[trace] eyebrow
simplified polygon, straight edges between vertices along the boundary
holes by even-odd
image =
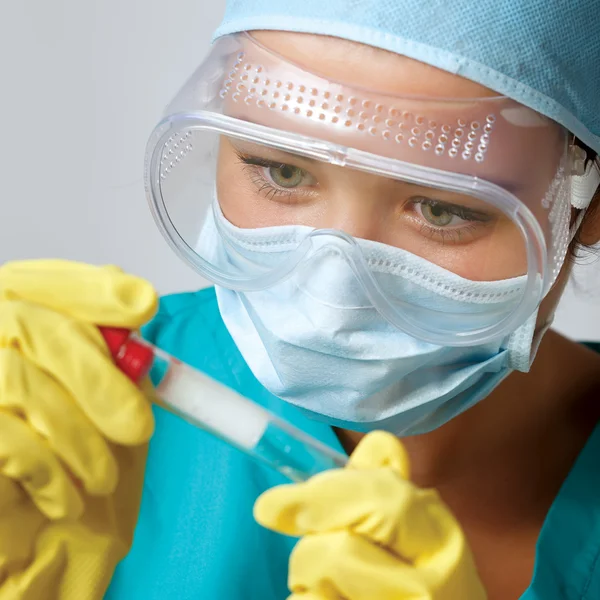
[[[303,160],[311,164],[323,163],[323,161],[309,157],[294,154],[283,150],[271,148],[267,146],[260,146],[261,150],[261,153],[267,154],[267,157],[260,156],[255,153],[254,149],[250,148],[246,149],[241,145],[239,146],[233,143],[232,144],[235,151],[243,156],[250,158],[255,158],[280,164],[287,159],[269,157],[268,154],[275,153],[288,157],[290,162],[297,160]]]

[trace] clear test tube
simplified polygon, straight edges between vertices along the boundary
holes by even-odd
[[[151,374],[160,405],[194,425],[216,436],[255,459],[267,464],[293,481],[302,481],[324,470],[343,467],[348,458],[276,416],[264,408],[198,370],[191,367],[125,329],[100,327],[101,331],[118,366],[136,383],[147,374]]]

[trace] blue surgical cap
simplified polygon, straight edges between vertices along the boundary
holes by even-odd
[[[228,0],[224,19],[214,38],[235,32],[257,30],[279,30],[322,34],[344,38],[399,53],[475,81],[532,108],[562,124],[586,144],[600,153],[600,0],[284,0]]]

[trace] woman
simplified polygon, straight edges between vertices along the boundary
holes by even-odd
[[[598,476],[600,357],[547,329],[579,248],[599,241],[600,112],[594,86],[599,80],[598,17],[591,2],[472,5],[466,1],[433,6],[372,0],[345,6],[311,2],[284,7],[232,2],[209,57],[172,103],[149,143],[147,174],[150,200],[157,222],[175,249],[217,287],[164,299],[145,333],[148,339],[283,416],[331,446],[352,453],[366,432],[383,429],[401,438],[412,468],[394,438],[372,433],[353,455],[354,467],[263,494],[253,510],[264,529],[250,518],[257,496],[284,480],[158,408],[147,460],[141,443],[149,439],[153,424],[146,400],[112,366],[95,325],[141,326],[154,311],[154,296],[148,285],[114,271],[56,263],[7,264],[0,275],[4,388],[2,396],[4,531],[2,598],[77,597],[136,598],[284,598],[288,576],[294,598],[596,598],[600,592],[600,512]]]

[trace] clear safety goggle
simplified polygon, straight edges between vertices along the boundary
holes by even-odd
[[[238,34],[216,41],[211,53],[171,104],[148,142],[146,180],[150,204],[160,229],[177,252],[214,284],[241,291],[263,290],[291,277],[300,267],[309,267],[327,252],[343,256],[373,307],[400,329],[419,338],[448,345],[470,345],[505,335],[523,323],[533,312],[561,270],[572,234],[573,208],[584,209],[587,201],[579,196],[585,174],[585,156],[569,142],[568,132],[560,125],[506,97],[461,98],[399,97],[362,89],[312,73],[268,50],[248,34]]]

